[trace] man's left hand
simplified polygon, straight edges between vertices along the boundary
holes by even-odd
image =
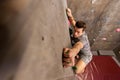
[[[64,49],[63,60],[63,66],[66,67],[71,67],[75,65],[75,55],[72,55],[75,53],[71,50],[73,49],[66,48]]]

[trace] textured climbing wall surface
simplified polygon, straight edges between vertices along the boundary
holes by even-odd
[[[119,12],[120,14],[120,8],[119,10],[120,5],[120,1],[118,0],[83,0],[85,1],[81,0],[67,0],[68,2],[68,6],[72,9],[73,15],[74,16],[76,20],[82,20],[86,22],[88,27],[86,31],[87,31],[91,45],[92,50],[102,50],[100,49],[108,50],[112,50],[117,47],[120,43],[120,16]]]
[[[62,62],[62,51],[64,47],[70,47],[69,29],[68,28],[66,13],[66,9],[67,5],[65,0],[9,0],[2,1],[4,0],[0,1],[0,80],[63,80],[63,79],[67,80],[68,79],[64,77],[74,76],[72,71],[71,68],[63,69]]]

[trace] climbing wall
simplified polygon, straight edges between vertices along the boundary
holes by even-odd
[[[92,50],[112,50],[117,47],[120,43],[120,16],[119,12],[120,14],[120,8],[119,10],[120,5],[120,1],[118,0],[83,0],[85,1],[81,0],[67,0],[68,2],[68,6],[72,9],[73,15],[74,16],[76,20],[82,20],[86,22],[88,27],[87,26],[87,30],[86,30],[88,34],[91,45]]]
[[[66,11],[67,5],[65,0],[9,0],[0,1],[0,80],[72,80],[74,79],[72,70],[69,68],[64,69],[62,65],[62,51],[64,47],[70,47],[70,41],[69,34],[68,23],[66,15]]]

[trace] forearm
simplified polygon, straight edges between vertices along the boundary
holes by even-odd
[[[68,18],[72,26],[75,27],[76,21],[75,21],[73,16],[69,17]]]
[[[76,22],[74,18],[70,9],[68,7],[66,10],[68,18],[70,22],[73,27],[75,26]]]
[[[75,54],[76,56],[83,47],[83,44],[81,42],[77,42],[72,48],[72,50],[77,54]]]

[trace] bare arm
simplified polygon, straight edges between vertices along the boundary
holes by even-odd
[[[76,43],[72,48],[72,49],[74,52],[75,54],[76,52],[75,57],[83,47],[83,43],[79,41],[79,42]]]
[[[68,18],[72,26],[75,27],[76,21],[75,21],[73,16],[69,17]]]
[[[75,57],[79,52],[81,49],[82,47],[83,49],[83,45],[80,41],[76,43],[71,49],[67,48],[64,49],[64,54],[65,57],[69,57],[69,58],[71,62],[71,64],[67,64],[65,63],[67,62],[63,63],[63,65],[68,67],[69,66],[74,66],[75,64]],[[66,52],[68,51],[69,50],[68,54],[65,53]],[[66,61],[66,59],[63,60]]]
[[[75,57],[83,47],[83,43],[79,41],[80,42],[78,42],[70,49],[69,50],[69,57]]]
[[[71,11],[68,7],[66,10],[68,18],[72,26],[75,27],[76,21],[75,21]]]

